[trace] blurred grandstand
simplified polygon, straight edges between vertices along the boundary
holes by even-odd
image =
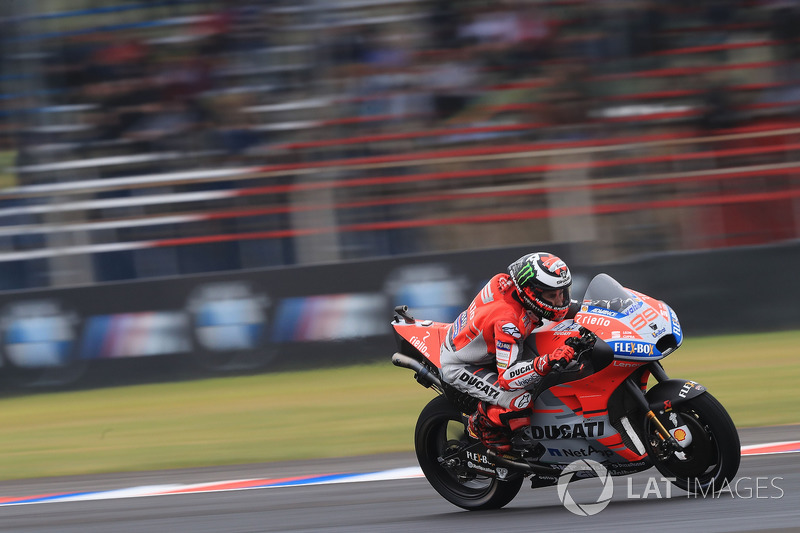
[[[589,262],[601,263],[656,252],[713,248],[794,240],[800,232],[800,134],[797,24],[800,20],[800,3],[771,1],[465,1],[427,0],[161,1],[35,0],[1,3],[0,18],[0,290],[60,286],[191,273],[326,262],[505,245],[569,243]]]

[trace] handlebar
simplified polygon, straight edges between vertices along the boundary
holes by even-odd
[[[572,347],[575,351],[576,357],[565,366],[560,360],[552,365],[550,372],[553,373],[569,372],[579,370],[583,367],[581,360],[585,354],[590,353],[598,337],[583,326],[579,328],[580,337],[570,337],[565,341],[565,345]]]
[[[571,337],[565,341],[565,344],[572,347],[575,351],[577,355],[572,361],[565,365],[563,364],[563,360],[556,361],[551,367],[550,371],[539,381],[531,384],[530,388],[526,387],[534,396],[561,381],[561,375],[565,373],[576,373],[584,370],[585,366],[583,360],[587,354],[590,354],[598,337],[584,327],[579,328],[580,337]]]

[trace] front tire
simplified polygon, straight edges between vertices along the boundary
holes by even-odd
[[[518,493],[524,480],[523,476],[518,475],[508,480],[501,480],[488,476],[468,476],[460,475],[455,471],[442,465],[439,460],[442,456],[473,443],[467,435],[462,413],[444,396],[438,396],[428,403],[419,416],[415,431],[415,449],[420,466],[427,480],[440,495],[453,504],[467,510],[484,510],[501,508],[510,502]]]
[[[647,451],[659,472],[667,478],[674,478],[673,484],[689,493],[713,494],[725,488],[734,478],[739,468],[741,456],[741,447],[739,437],[734,424],[724,407],[708,392],[677,405],[674,409],[688,427],[692,435],[692,442],[683,451],[684,457],[678,457],[663,446],[653,425],[648,422],[646,443]]]

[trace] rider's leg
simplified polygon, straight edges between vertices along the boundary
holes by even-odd
[[[506,453],[512,449],[524,449],[532,440],[525,437],[529,434],[531,394],[524,390],[504,390],[497,385],[498,374],[494,368],[474,365],[443,365],[442,374],[444,381],[461,391],[481,400],[477,410],[470,417],[468,428],[474,437],[478,438],[488,447],[502,453]]]

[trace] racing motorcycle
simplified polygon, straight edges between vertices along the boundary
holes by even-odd
[[[565,366],[556,362],[549,374],[532,387],[531,431],[537,442],[528,450],[500,455],[488,449],[466,432],[467,417],[476,410],[477,400],[459,391],[441,379],[440,347],[451,324],[413,318],[405,305],[396,307],[392,326],[399,348],[391,358],[394,365],[413,370],[416,381],[439,394],[422,409],[415,428],[415,450],[422,472],[435,490],[454,505],[470,510],[499,509],[515,498],[526,478],[531,477],[532,488],[556,485],[561,474],[572,462],[589,459],[605,467],[607,474],[621,477],[654,467],[676,486],[690,493],[715,493],[727,487],[739,469],[741,450],[737,429],[723,406],[699,382],[683,379],[670,379],[659,361],[681,346],[684,336],[677,315],[666,303],[625,287],[607,274],[598,274],[589,284],[583,300],[571,319],[547,324],[526,339],[522,357],[534,358],[535,350],[546,354],[564,343],[576,349],[575,359]],[[597,476],[597,471],[581,472],[586,477]]]

